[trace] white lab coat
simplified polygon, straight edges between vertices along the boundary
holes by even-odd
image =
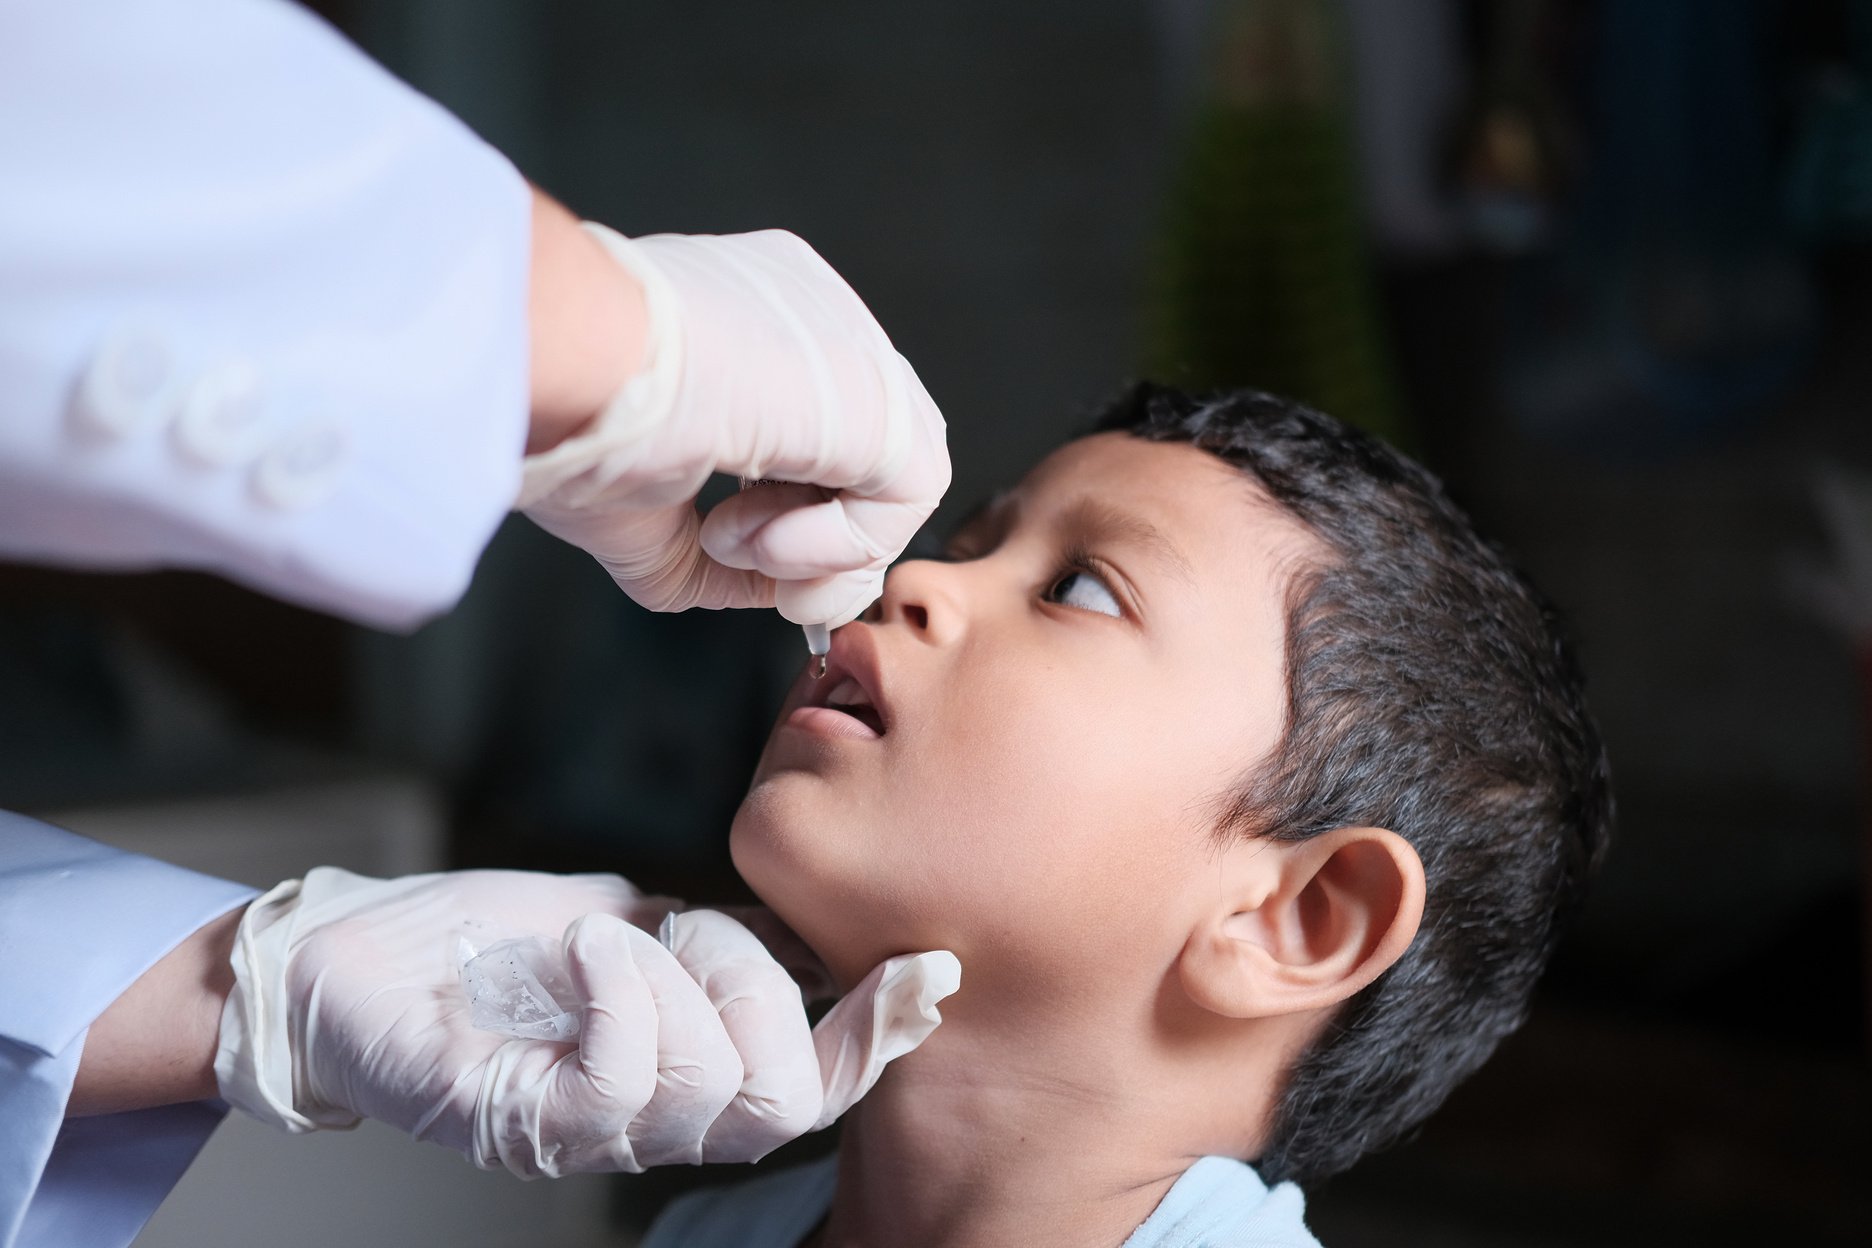
[[[0,558],[108,568],[189,567],[212,570],[282,598],[381,626],[406,627],[451,605],[515,494],[525,433],[529,190],[511,166],[442,110],[390,77],[312,16],[281,0],[0,0]],[[245,899],[247,890],[103,847],[15,816],[0,816],[0,1248],[47,1245],[117,1248],[135,1235],[220,1117],[218,1106],[188,1106],[62,1123],[87,1026],[127,984],[194,929]]]

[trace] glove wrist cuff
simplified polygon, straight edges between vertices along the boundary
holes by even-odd
[[[294,1062],[289,1027],[290,1004],[283,979],[302,888],[301,880],[288,880],[252,903],[237,930],[231,964],[235,981],[224,1006],[214,1067],[220,1096],[233,1107],[293,1134],[329,1127],[349,1127],[360,1121],[355,1115],[324,1113],[315,1119],[300,1111],[295,1102]]]
[[[579,499],[599,496],[636,463],[639,451],[664,424],[674,408],[683,357],[681,301],[670,279],[638,243],[600,224],[585,221],[583,227],[640,286],[645,301],[647,330],[643,364],[585,429],[544,452],[524,459],[522,489],[515,506],[524,509],[552,494],[575,492]]]

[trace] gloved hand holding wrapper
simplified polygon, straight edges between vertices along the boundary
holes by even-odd
[[[835,1119],[868,1090],[889,1060],[915,1047],[941,1020],[935,1004],[959,985],[959,963],[946,951],[895,957],[877,968],[811,1029],[796,981],[751,930],[727,915],[707,910],[670,914],[670,900],[645,897],[617,876],[478,871],[378,880],[320,867],[253,902],[238,929],[215,1069],[221,1094],[234,1107],[290,1131],[348,1127],[367,1116],[462,1152],[475,1164],[533,1177],[710,1161],[750,1161]],[[643,928],[663,920],[662,942]]]

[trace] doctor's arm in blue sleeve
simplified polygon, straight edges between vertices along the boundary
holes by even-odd
[[[221,1108],[200,1099],[214,1096],[211,1068],[217,997],[226,993],[210,973],[197,986],[155,983],[160,977],[187,977],[216,962],[208,944],[231,937],[231,922],[253,890],[114,849],[23,817],[0,813],[0,1247],[127,1244],[166,1195],[221,1117]],[[94,1024],[101,1036],[86,1073],[90,1105],[74,1104],[71,1096]],[[141,1006],[138,984],[164,990],[154,1027],[129,1015]],[[146,1034],[133,1045],[154,1063],[131,1060],[121,1024],[140,1025]],[[88,1109],[96,1116],[66,1118],[69,1109]],[[189,999],[202,1008],[178,1011],[173,1006]]]
[[[523,452],[550,444],[598,409],[629,374],[634,286],[559,206],[534,192],[511,164],[440,107],[391,77],[314,16],[282,0],[62,0],[0,5],[0,487],[0,558],[122,570],[182,566],[215,572],[281,598],[381,627],[408,628],[454,604],[519,488]]]
[[[620,383],[605,371],[566,369],[564,356],[627,367],[628,299],[592,283],[616,272],[569,218],[461,124],[378,68],[315,18],[283,0],[66,0],[0,5],[0,538],[0,557],[116,570],[179,565],[217,572],[266,592],[367,623],[404,628],[451,605],[517,491],[522,450],[563,435]],[[222,1116],[192,1031],[177,1028],[173,1001],[203,995],[185,983],[164,985],[163,1021],[128,1052],[114,1045],[147,986],[206,936],[221,934],[252,892],[0,812],[0,1247],[128,1244]],[[551,353],[529,344],[530,319],[565,337]],[[543,292],[570,297],[552,318],[529,314]]]

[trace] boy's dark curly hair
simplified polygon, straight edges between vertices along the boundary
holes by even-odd
[[[1409,839],[1425,865],[1427,897],[1420,933],[1392,969],[1344,1005],[1289,1073],[1258,1166],[1265,1180],[1315,1181],[1396,1140],[1430,1114],[1525,1018],[1534,985],[1608,842],[1613,808],[1606,752],[1584,700],[1582,677],[1553,609],[1496,546],[1481,538],[1431,474],[1381,442],[1304,406],[1253,390],[1199,397],[1141,384],[1103,413],[1098,428],[1202,448],[1249,473],[1263,491],[1317,537],[1329,554],[1298,571],[1289,587],[1285,647],[1288,698],[1282,742],[1226,800],[1220,833],[1298,840],[1347,825],[1386,827]]]

